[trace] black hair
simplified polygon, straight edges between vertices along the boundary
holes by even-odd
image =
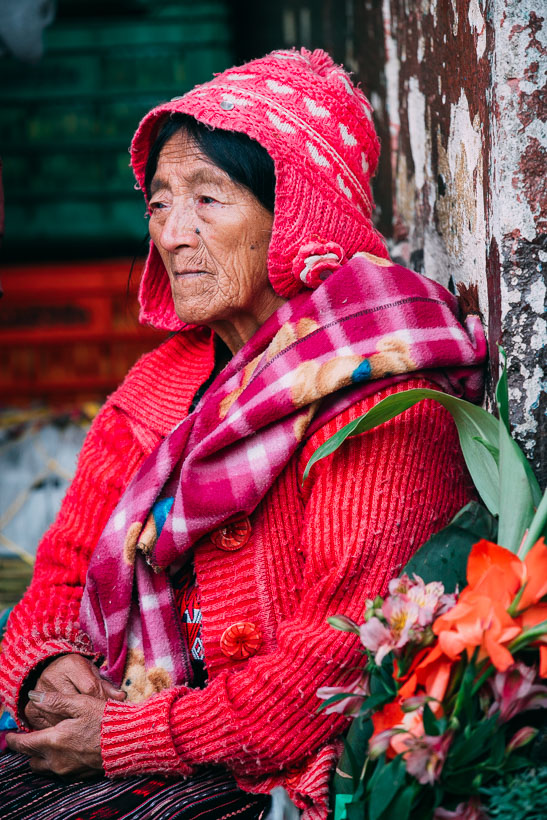
[[[203,153],[213,164],[221,169],[236,183],[248,189],[263,206],[273,214],[275,199],[275,173],[273,160],[263,146],[245,134],[218,129],[213,129],[189,115],[175,112],[162,126],[150,150],[145,170],[145,190],[150,200],[150,186],[155,173],[160,152],[168,140],[178,132],[183,131],[197,144]]]

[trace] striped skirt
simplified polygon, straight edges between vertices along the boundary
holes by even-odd
[[[265,820],[270,808],[271,800],[270,795],[252,795],[239,790],[233,778],[225,771],[209,768],[187,780],[175,780],[160,776],[147,776],[116,780],[111,780],[99,775],[92,779],[73,781],[31,772],[26,756],[8,752],[0,756],[0,817],[4,820],[147,820],[225,820],[232,817],[238,820]]]

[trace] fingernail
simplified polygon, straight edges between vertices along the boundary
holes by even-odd
[[[28,694],[28,699],[35,703],[41,703],[43,702],[45,697],[45,693],[36,691],[37,690],[30,690]]]

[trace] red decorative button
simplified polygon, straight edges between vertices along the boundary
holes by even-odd
[[[248,517],[232,522],[212,532],[210,536],[212,542],[216,547],[226,551],[237,551],[248,543],[251,533],[251,525]]]
[[[220,647],[224,655],[234,660],[245,660],[255,654],[262,644],[262,635],[260,631],[253,623],[247,622],[239,622],[232,625],[225,630],[220,640]]]

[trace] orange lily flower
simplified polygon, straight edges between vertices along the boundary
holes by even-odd
[[[523,610],[530,606],[539,602],[547,593],[547,546],[543,537],[534,544],[523,561],[526,570],[525,587],[519,605],[519,610]]]
[[[400,698],[396,700],[385,704],[381,711],[374,712],[371,716],[374,728],[373,736],[399,725],[403,722],[405,715],[400,706]]]
[[[400,707],[401,699],[397,698],[398,700],[385,704],[381,711],[371,714],[374,728],[373,734],[369,742],[369,748],[373,749],[375,745],[380,744],[379,750],[385,750],[387,759],[391,759],[397,755],[408,751],[405,745],[405,740],[414,737],[421,737],[424,733],[423,720],[421,714],[418,710],[404,713]],[[391,733],[391,729],[402,729],[406,731]]]
[[[417,665],[416,672],[417,683],[425,689],[425,693],[439,702],[443,700],[450,681],[450,676],[455,660],[448,657],[441,649],[440,645],[436,644],[422,661]]]
[[[450,676],[455,660],[445,655],[438,643],[429,649],[421,652],[412,666],[407,678],[399,690],[399,697],[404,700],[415,695],[418,686],[422,687],[427,695],[439,702],[443,700],[450,680]]]
[[[496,599],[489,588],[497,573],[497,567],[492,567],[483,577],[477,588],[468,587],[462,592],[458,604],[448,612],[438,618],[433,625],[433,632],[438,635],[440,648],[451,659],[457,660],[465,649],[469,658],[478,647],[478,661],[489,657],[498,670],[505,671],[513,662],[513,658],[505,645],[521,633],[521,628],[506,611],[505,596],[501,595],[502,603]],[[484,580],[486,589],[482,590]]]
[[[527,568],[521,560],[507,549],[482,539],[472,549],[468,560],[467,575],[469,584],[463,591],[456,606],[437,619],[433,625],[433,632],[438,635],[440,648],[450,659],[457,659],[464,650],[470,657],[478,647],[478,660],[489,658],[499,671],[505,671],[513,662],[513,658],[506,645],[522,632],[522,626],[509,615],[507,611],[526,578]]]
[[[547,603],[539,604],[530,607],[520,614],[516,620],[521,625],[523,633],[537,626],[541,623],[547,620]],[[539,645],[540,665],[539,673],[541,678],[547,678],[547,628],[545,633],[534,641],[534,645]]]
[[[471,590],[479,590],[500,604],[507,610],[511,604],[515,596],[526,580],[526,568],[524,564],[518,557],[508,550],[498,545],[483,539],[473,546],[468,559],[467,570],[468,587],[464,589],[460,598]]]

